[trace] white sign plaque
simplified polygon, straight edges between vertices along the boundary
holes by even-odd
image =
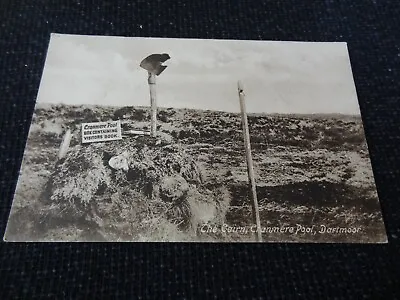
[[[121,124],[119,120],[117,121],[98,122],[90,123],[82,123],[82,143],[102,142],[107,141],[118,140],[122,139],[121,128]]]

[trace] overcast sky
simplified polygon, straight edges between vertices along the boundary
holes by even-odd
[[[275,42],[255,41],[237,41],[139,38],[67,35],[52,34],[37,101],[43,103],[87,104],[124,106],[149,105],[149,88],[147,82],[147,72],[139,67],[141,60],[148,55],[154,53],[168,53],[172,58],[165,64],[169,66],[157,79],[157,104],[162,107],[191,108],[239,112],[239,105],[237,91],[237,81],[241,80],[245,86],[247,112],[283,113],[331,113],[360,114],[346,43]]]

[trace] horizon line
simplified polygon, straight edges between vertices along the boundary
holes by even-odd
[[[270,115],[305,115],[303,116],[312,115],[322,115],[327,116],[332,115],[336,115],[352,117],[361,117],[361,113],[357,114],[353,114],[337,112],[331,112],[327,113],[323,112],[314,112],[304,113],[298,112],[300,113],[294,112],[245,112],[249,115],[257,115],[261,114]],[[129,107],[136,108],[134,107],[141,108],[150,108],[150,106],[136,105],[115,105],[109,104],[111,105],[89,104],[68,104],[64,103],[42,102],[37,102],[34,108],[40,108],[39,105],[55,105],[53,106],[61,105],[73,107],[80,107],[87,106],[94,107],[117,108],[122,108]],[[184,108],[162,106],[158,106],[158,108],[167,109],[185,110],[202,111],[218,112],[236,114],[240,114],[240,111],[238,112],[218,110],[182,107]]]

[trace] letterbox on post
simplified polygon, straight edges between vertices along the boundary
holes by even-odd
[[[164,53],[162,54],[151,54],[141,61],[140,66],[144,69],[148,71],[148,82],[150,90],[151,114],[151,126],[150,135],[154,137],[156,134],[157,105],[156,96],[156,76],[158,76],[168,67],[161,64],[171,58],[168,53]]]

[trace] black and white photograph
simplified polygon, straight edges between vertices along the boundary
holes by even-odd
[[[4,240],[9,242],[26,241],[182,242],[280,242],[315,243],[386,243],[387,239],[354,82],[347,44],[340,42],[303,42],[181,39],[97,36],[52,34]]]

